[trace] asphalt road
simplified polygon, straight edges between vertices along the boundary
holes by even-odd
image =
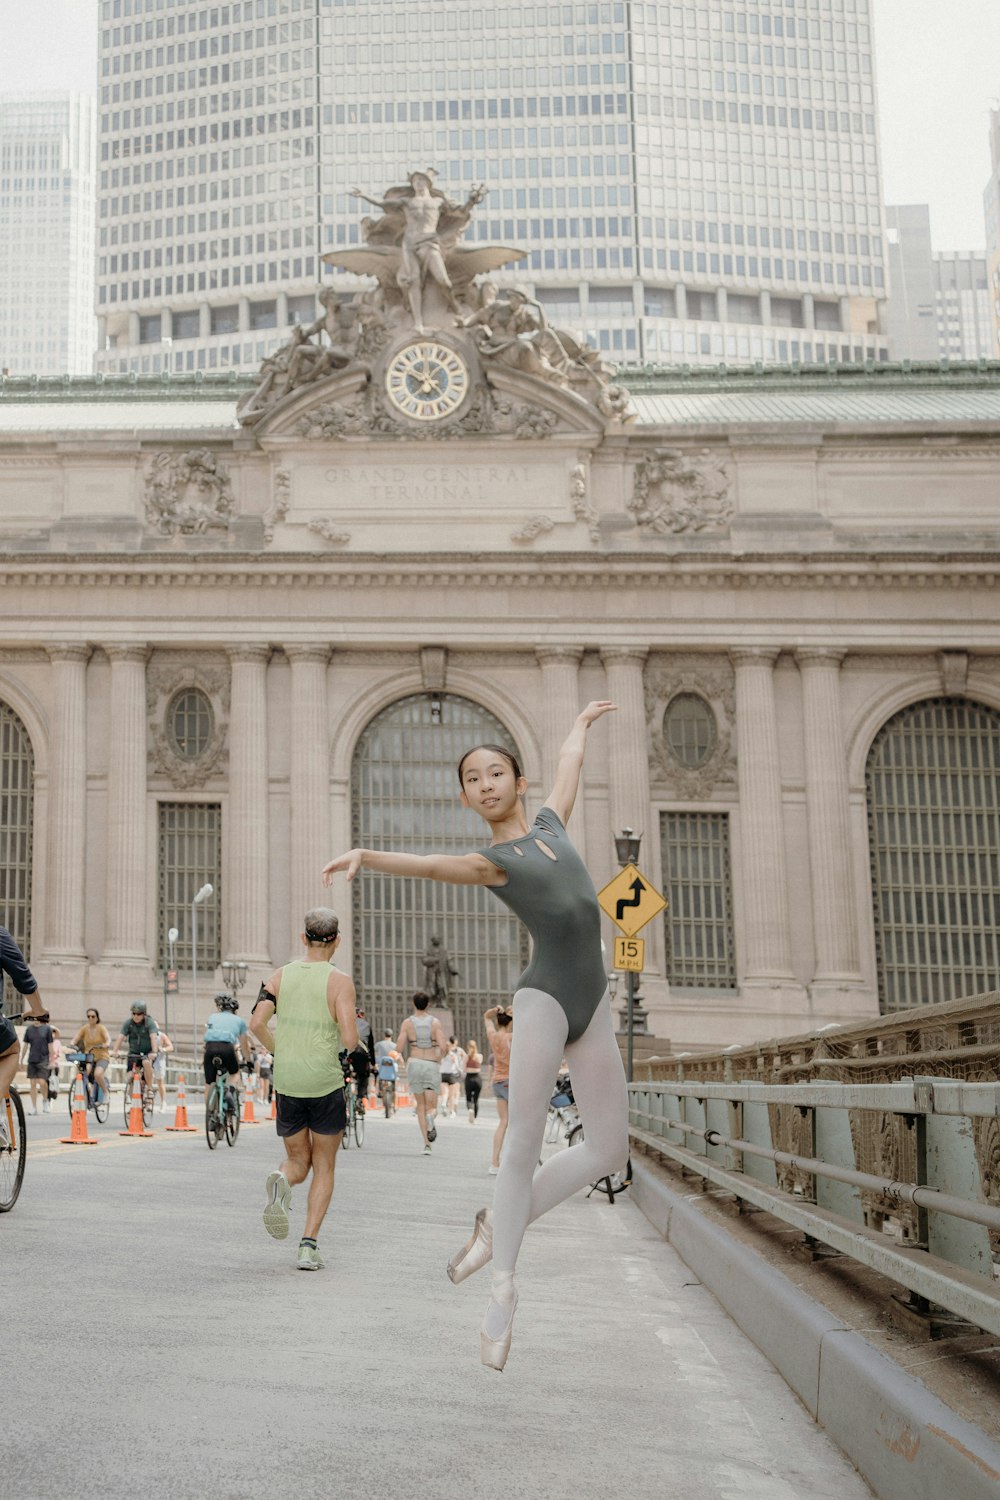
[[[335,1199],[320,1242],[327,1270],[306,1274],[295,1267],[305,1193],[294,1192],[291,1237],[276,1243],[262,1230],[263,1179],[280,1158],[271,1124],[242,1129],[235,1148],[208,1151],[203,1134],[167,1135],[174,1113],[155,1117],[153,1140],[122,1139],[119,1098],[95,1148],[58,1145],[70,1121],[62,1098],[51,1115],[32,1118],[25,1188],[13,1212],[0,1218],[0,1263],[3,1279],[0,1498],[24,1500],[65,1496],[109,1500],[303,1500],[404,1495],[409,1500],[598,1500],[860,1500],[871,1493],[774,1372],[632,1204],[577,1195],[530,1229],[519,1266],[520,1303],[510,1359],[503,1375],[480,1366],[477,1334],[489,1287],[481,1275],[455,1289],[443,1269],[492,1191],[488,1169],[491,1122],[443,1121],[433,1156],[424,1159],[412,1114],[370,1117],[365,1146],[339,1155]]]

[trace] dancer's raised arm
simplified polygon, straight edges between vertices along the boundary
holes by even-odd
[[[349,882],[363,869],[382,874],[434,880],[451,884],[492,886],[505,884],[506,874],[480,854],[472,853],[461,856],[434,855],[424,856],[356,848],[330,860],[321,872],[324,885],[329,886],[335,873],[345,873]]]
[[[546,801],[546,805],[552,808],[565,826],[568,821],[576,799],[586,746],[587,733],[591,724],[607,713],[616,711],[616,705],[608,701],[592,701],[581,711],[560,750],[554,786]]]

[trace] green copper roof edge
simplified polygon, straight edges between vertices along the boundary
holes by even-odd
[[[628,367],[618,370],[615,379],[635,395],[717,392],[898,389],[993,388],[1000,386],[1000,360],[971,362],[837,364],[833,365],[661,366]],[[59,377],[0,376],[0,401],[54,403],[165,401],[233,401],[256,386],[257,376],[251,372],[195,373],[188,374],[63,376]]]

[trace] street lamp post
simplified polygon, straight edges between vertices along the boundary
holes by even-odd
[[[633,1065],[636,998],[635,971],[627,970],[626,1026],[627,1042],[626,1075],[629,1082],[633,1080]],[[642,835],[635,835],[630,827],[625,826],[620,835],[614,836],[617,860],[622,868],[638,862]]]
[[[168,954],[167,970],[164,976],[164,1028],[169,1037],[170,1030],[168,997],[170,993],[177,993],[176,951],[176,944],[179,937],[179,930],[175,927],[171,927],[167,932]]]
[[[221,962],[221,969],[227,989],[235,996],[245,984],[248,976],[248,967],[247,962],[229,960]]]
[[[192,1053],[193,1065],[197,1065],[197,967],[198,945],[197,908],[212,896],[214,888],[211,884],[205,883],[193,898],[191,907],[192,955]]]

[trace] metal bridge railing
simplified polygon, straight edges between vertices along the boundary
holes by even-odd
[[[806,1235],[874,1269],[907,1289],[919,1309],[936,1305],[996,1335],[1000,1327],[1000,1083],[915,1076],[890,1083],[778,1083],[640,1080],[629,1085],[630,1133],[636,1142],[797,1228]],[[890,1157],[873,1168],[865,1145],[877,1138],[891,1143]],[[910,1149],[901,1154],[894,1147],[904,1137]],[[909,1171],[898,1171],[901,1155]]]

